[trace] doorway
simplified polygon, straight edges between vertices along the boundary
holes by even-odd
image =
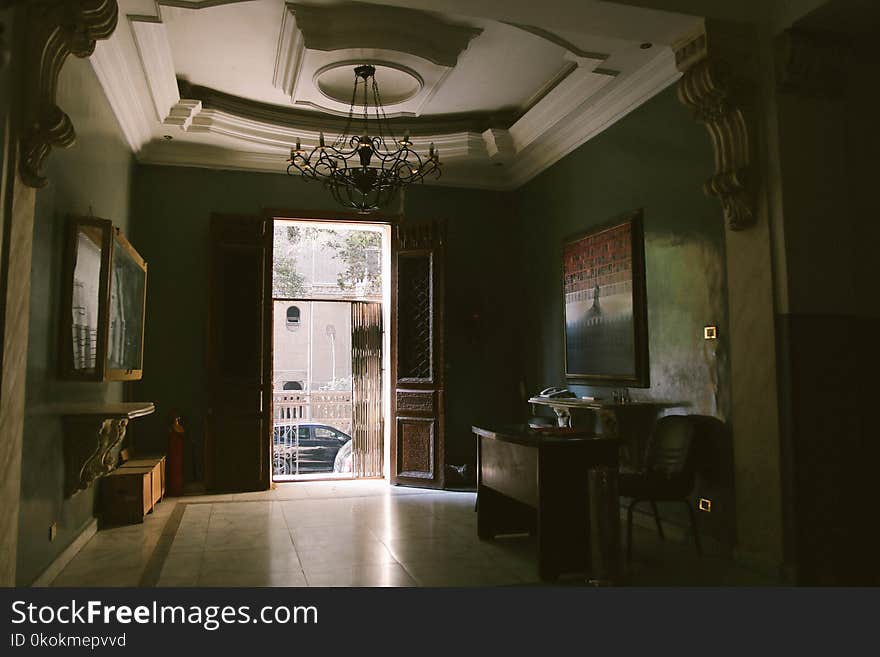
[[[388,465],[388,376],[388,335],[382,326],[388,326],[390,254],[390,227],[382,224],[275,219],[273,233],[272,330],[272,477],[275,482],[321,479],[349,479],[386,477]]]

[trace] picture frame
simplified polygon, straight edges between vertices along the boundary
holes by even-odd
[[[639,209],[618,216],[605,223],[568,237],[563,241],[562,254],[563,281],[562,286],[565,375],[572,383],[603,386],[650,387],[643,212]]]
[[[110,220],[69,215],[67,219],[59,340],[58,374],[62,380],[96,381],[125,381],[142,379],[143,370],[143,346],[145,315],[147,264],[121,232]]]

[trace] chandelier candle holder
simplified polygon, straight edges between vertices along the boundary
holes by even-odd
[[[304,179],[319,181],[328,189],[337,202],[362,214],[368,214],[388,205],[402,188],[410,184],[423,181],[429,176],[440,178],[441,168],[439,153],[432,142],[426,158],[415,152],[408,133],[398,141],[393,134],[382,104],[374,66],[365,64],[356,67],[352,97],[344,130],[330,146],[326,145],[323,131],[320,135],[318,146],[309,152],[304,151],[299,138],[291,150],[287,170],[289,175],[301,175]],[[361,134],[354,133],[355,113],[360,87],[362,87],[363,109],[362,114],[363,128]],[[374,110],[374,119],[369,118],[370,105]],[[370,123],[378,134],[370,135]]]

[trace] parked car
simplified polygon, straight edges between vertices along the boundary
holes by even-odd
[[[336,473],[352,473],[352,441],[348,441],[340,448],[335,457],[333,471]]]
[[[334,472],[337,454],[343,446],[348,446],[350,454],[351,436],[331,426],[320,424],[300,424],[296,425],[275,427],[273,434],[274,452],[274,474],[294,474],[327,473]]]

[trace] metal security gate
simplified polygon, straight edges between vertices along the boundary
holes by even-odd
[[[382,410],[382,339],[383,333],[381,304],[373,302],[353,302],[351,326],[352,334],[352,471],[353,477],[380,477],[383,473],[383,447],[384,425]]]

